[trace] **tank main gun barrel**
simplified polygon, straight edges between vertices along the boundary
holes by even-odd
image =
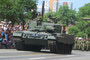
[[[42,9],[42,20],[43,22],[44,10],[45,0],[44,2],[43,0]]]

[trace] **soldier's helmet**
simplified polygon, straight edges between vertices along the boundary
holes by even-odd
[[[53,17],[50,15],[47,17],[50,19]]]

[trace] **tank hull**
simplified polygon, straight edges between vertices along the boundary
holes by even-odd
[[[37,38],[33,38],[23,37],[14,37],[14,40],[16,47],[17,50],[26,50],[39,51],[43,48],[45,48],[46,50],[46,48],[50,49],[51,52],[63,54],[71,54],[74,42],[74,36],[72,35],[64,34],[60,34],[60,36],[55,38],[54,37],[52,34],[53,38],[51,39],[49,38],[50,36],[46,39],[42,38],[44,39]],[[23,34],[23,33],[22,32],[22,34]],[[35,37],[35,36],[34,35],[34,37]],[[64,41],[65,41],[65,42],[64,43]]]

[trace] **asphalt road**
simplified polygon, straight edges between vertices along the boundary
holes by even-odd
[[[0,60],[90,60],[90,51],[82,51],[74,50],[73,49],[72,54],[68,55],[56,54],[52,53],[51,54],[49,50],[43,50],[40,52],[26,51],[18,51],[15,49],[0,49]]]

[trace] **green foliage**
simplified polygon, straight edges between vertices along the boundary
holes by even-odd
[[[84,32],[78,32],[76,36],[80,37],[84,37],[85,38],[87,34]]]
[[[90,34],[90,27],[87,27],[85,30],[85,31],[89,36]]]
[[[79,32],[79,29],[75,26],[71,26],[73,27],[69,28],[69,32],[67,33],[75,35]]]
[[[81,30],[79,31],[84,31],[86,29],[88,25],[87,21],[82,20],[82,21],[77,22],[77,25],[76,26]]]
[[[89,38],[90,36],[90,21],[86,21],[82,20],[83,21],[79,21],[76,26],[70,27],[69,30],[69,34],[74,34],[75,36],[82,37],[86,37],[87,34]]]
[[[88,35],[89,38],[90,36],[90,21],[88,20],[86,21],[82,18],[90,18],[90,3],[86,4],[83,6],[84,7],[79,8],[79,10],[77,14],[77,18],[78,20],[76,26],[74,27],[77,27],[77,29],[76,28],[75,28],[75,30],[71,30],[73,29],[74,29],[74,28],[73,27],[69,28],[69,33],[71,34],[72,33],[76,35],[74,36],[82,37],[86,37]],[[77,30],[78,29],[78,32],[76,33]]]
[[[32,19],[32,12],[30,11],[29,10],[27,14],[26,12],[25,18],[28,19]]]
[[[61,23],[66,26],[66,25],[71,24],[72,24],[72,22],[76,20],[76,11],[72,9],[69,9],[68,6],[61,6],[57,12],[56,13],[57,17],[59,18]]]
[[[35,15],[36,11],[34,10],[37,9],[36,2],[38,1],[34,0],[1,0],[0,3],[0,18],[3,19],[7,19],[7,21],[12,21],[13,25],[16,21],[18,23],[24,21],[25,23],[25,19],[29,19],[37,17]],[[24,12],[27,12],[27,14],[24,14]],[[36,17],[32,17],[31,15],[35,16]],[[33,13],[32,11],[33,9]]]
[[[81,17],[86,17],[90,18],[90,3],[86,4],[82,7],[80,9],[79,7],[78,16]]]

